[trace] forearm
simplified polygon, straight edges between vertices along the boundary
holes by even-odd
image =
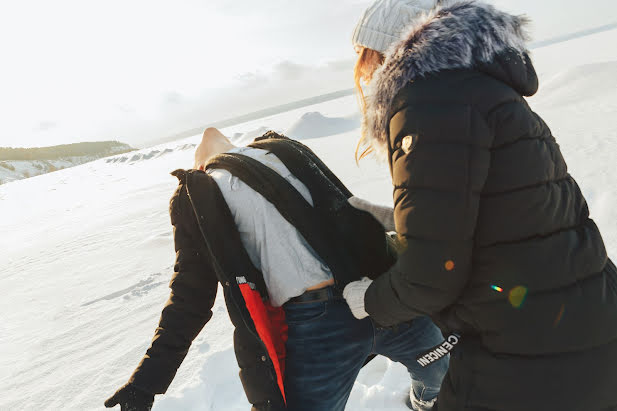
[[[192,342],[210,318],[212,314],[210,310],[200,314],[193,312],[192,307],[186,307],[187,303],[176,296],[172,293],[162,313],[161,317],[150,346],[129,381],[139,388],[155,394],[161,394],[165,392],[172,381],[177,371],[187,354]]]
[[[406,321],[425,315],[434,316],[456,302],[467,284],[471,267],[471,252],[473,244],[471,241],[441,241],[413,239],[407,239],[406,249],[392,268],[374,281],[367,291],[365,301],[367,313],[381,325],[387,326]]]
[[[170,295],[161,313],[159,323],[149,348],[128,382],[141,390],[154,394],[164,393],[167,389],[188,352],[192,342],[212,316],[212,311],[218,288],[218,281],[212,267],[207,251],[197,230],[197,223],[193,213],[185,186],[181,184],[172,197],[170,204],[170,214],[174,232],[174,245],[176,253],[174,272],[169,285],[171,290]]]

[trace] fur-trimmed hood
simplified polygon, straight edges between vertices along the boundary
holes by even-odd
[[[388,125],[391,116],[390,109],[394,98],[403,87],[415,79],[444,70],[474,68],[485,72],[490,64],[501,56],[508,55],[505,60],[514,64],[516,73],[489,73],[509,84],[523,95],[533,95],[538,90],[537,78],[529,57],[526,43],[529,38],[526,31],[528,20],[523,16],[516,16],[497,10],[494,6],[475,0],[443,0],[433,10],[418,17],[404,33],[400,42],[393,45],[385,54],[384,64],[375,72],[368,91],[366,116],[363,120],[362,131],[368,142],[379,152],[384,153],[387,147]]]

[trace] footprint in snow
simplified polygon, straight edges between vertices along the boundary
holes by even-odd
[[[151,290],[167,283],[166,281],[161,281],[155,282],[156,278],[162,275],[161,273],[155,273],[133,285],[124,289],[115,292],[96,299],[82,304],[82,306],[87,306],[101,301],[114,299],[122,297],[127,300],[133,297],[140,297],[145,295]]]

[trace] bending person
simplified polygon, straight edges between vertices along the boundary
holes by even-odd
[[[223,169],[210,168],[206,171],[174,171],[180,180],[180,185],[171,200],[170,209],[176,252],[175,272],[170,283],[171,295],[161,315],[160,323],[150,348],[128,382],[105,403],[109,407],[120,404],[123,410],[149,409],[156,394],[165,392],[187,352],[192,341],[211,317],[218,284],[222,284],[230,317],[235,326],[234,344],[242,381],[247,396],[255,411],[271,411],[287,409],[295,411],[343,410],[360,369],[371,354],[381,354],[406,366],[412,378],[410,400],[416,410],[429,410],[436,397],[447,368],[447,357],[426,368],[418,364],[415,357],[444,340],[441,332],[426,316],[403,324],[395,329],[378,329],[370,319],[356,320],[334,283],[333,273],[295,227],[281,215],[275,206],[242,180]],[[273,153],[253,147],[236,147],[216,129],[207,129],[195,154],[195,168],[202,170],[211,158],[222,153],[241,154],[259,162],[280,175],[309,203],[314,202],[310,191]]]

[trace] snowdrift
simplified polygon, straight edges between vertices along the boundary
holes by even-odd
[[[130,155],[117,156],[109,158],[104,161],[107,163],[134,163],[160,157],[169,154],[180,151],[191,150],[195,148],[197,144],[183,144],[172,148],[146,149],[135,152],[130,153]]]
[[[343,133],[351,130],[356,129],[360,126],[360,116],[355,116],[350,118],[340,117],[327,117],[319,112],[307,112],[296,122],[286,130],[286,135],[298,140],[322,137]]]
[[[271,129],[270,127],[266,126],[262,126],[255,129],[253,129],[247,132],[241,133],[243,132],[237,132],[233,134],[230,139],[236,145],[245,145],[250,143],[256,138],[261,136]]]

